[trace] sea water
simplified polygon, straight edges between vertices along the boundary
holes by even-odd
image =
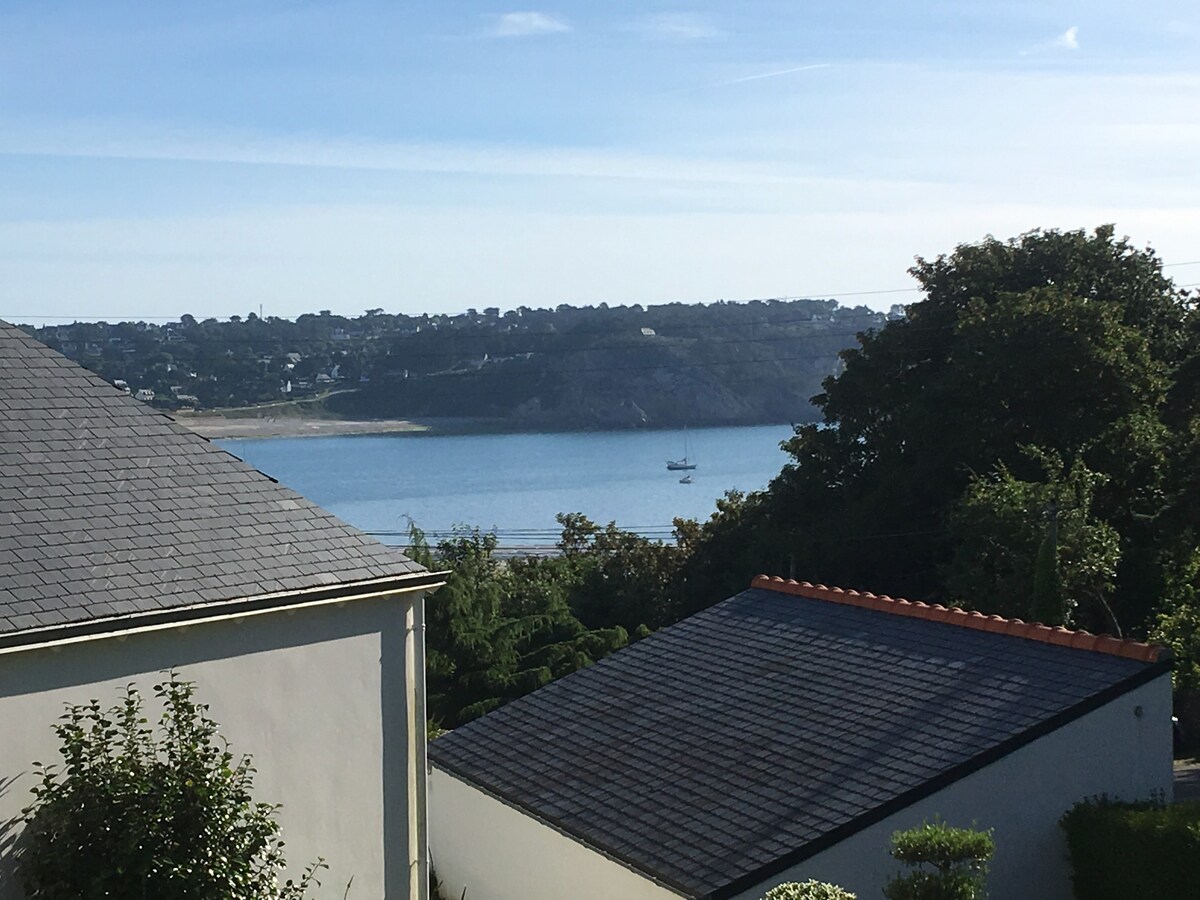
[[[792,434],[789,425],[770,426],[681,430],[469,435],[411,435],[401,434],[220,440],[219,445],[351,524],[389,543],[405,543],[411,521],[436,540],[458,525],[496,530],[502,546],[551,546],[559,534],[554,515],[561,512],[580,512],[602,525],[613,520],[621,527],[668,540],[674,517],[705,519],[714,511],[716,500],[729,490],[762,490],[788,460],[778,445]],[[666,461],[684,456],[685,450],[696,465],[690,484],[679,483],[685,472],[666,470]]]

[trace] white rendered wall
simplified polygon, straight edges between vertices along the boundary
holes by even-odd
[[[893,832],[922,824],[939,815],[950,825],[993,829],[997,848],[989,879],[990,895],[997,900],[1068,900],[1072,895],[1065,839],[1058,822],[1064,812],[1081,799],[1102,794],[1125,800],[1140,800],[1159,794],[1170,801],[1172,789],[1171,684],[1167,674],[1038,740],[750,890],[738,895],[736,900],[758,900],[768,889],[782,882],[815,879],[834,883],[857,893],[860,900],[874,900],[900,867],[886,852]]]
[[[433,766],[429,778],[429,835],[432,863],[446,900],[459,900],[466,889],[466,900],[678,900],[679,895],[658,885],[550,827],[485,794]]]
[[[20,898],[3,842],[16,834],[20,809],[30,802],[34,760],[50,763],[58,760],[58,742],[51,729],[66,704],[98,699],[111,707],[127,682],[137,682],[152,722],[158,717],[151,686],[163,679],[162,670],[175,666],[183,678],[197,683],[197,700],[206,703],[235,754],[250,753],[256,766],[255,799],[284,805],[279,814],[288,860],[297,872],[320,855],[329,863],[318,898],[341,898],[352,876],[351,900],[409,897],[409,810],[411,787],[406,776],[408,711],[404,678],[405,614],[417,593],[249,617],[69,645],[60,648],[0,654],[0,900]]]

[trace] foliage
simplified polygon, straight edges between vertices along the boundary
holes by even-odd
[[[519,559],[503,562],[495,558],[496,535],[476,529],[459,529],[454,536],[431,549],[419,529],[413,527],[409,555],[429,568],[448,568],[447,582],[427,608],[427,702],[433,730],[452,728],[602,658],[628,642],[628,632],[620,626],[588,628],[573,614],[567,598],[578,577],[565,559]]]
[[[807,881],[784,883],[768,891],[764,896],[763,900],[856,900],[856,895],[835,885],[812,880]]]
[[[891,855],[909,868],[893,878],[884,889],[884,895],[890,900],[975,900],[986,897],[987,862],[994,854],[995,846],[991,833],[952,827],[939,820],[905,831],[893,833]]]
[[[619,626],[631,631],[642,625],[654,629],[673,623],[686,614],[678,591],[685,549],[680,546],[652,540],[618,528],[613,522],[601,528],[579,513],[557,516],[563,530],[559,544],[566,570],[570,572],[570,607],[588,626]]]
[[[1167,596],[1162,609],[1156,619],[1151,634],[1152,639],[1171,648],[1175,657],[1173,670],[1176,687],[1187,690],[1200,689],[1200,548],[1195,548],[1180,560],[1173,560],[1169,570]]]
[[[218,736],[218,726],[208,715],[208,707],[194,700],[194,685],[173,674],[153,690],[163,709],[157,729],[148,726],[143,699],[134,685],[127,686],[121,703],[105,711],[97,701],[70,706],[54,729],[61,743],[62,768],[35,763],[41,782],[32,789],[36,800],[25,811],[18,868],[30,900],[106,897],[205,900],[216,897],[243,900],[301,900],[313,884],[320,861],[308,867],[299,879],[277,883],[287,865],[274,806],[252,800],[254,768],[248,755],[237,760]]]
[[[1070,619],[1082,627],[1144,635],[1168,595],[1171,562],[1194,548],[1200,500],[1200,448],[1200,391],[1183,381],[1200,369],[1200,321],[1192,299],[1172,285],[1153,250],[1136,248],[1106,227],[1094,231],[1034,231],[1007,241],[988,238],[932,260],[919,259],[911,271],[926,293],[899,318],[863,332],[815,401],[825,419],[821,425],[799,425],[785,447],[792,459],[765,492],[751,496],[738,512],[736,525],[712,527],[704,551],[731,562],[739,581],[761,571],[942,602],[977,602],[1020,617]],[[1045,508],[1060,491],[1058,546],[1050,546]],[[718,599],[713,593],[685,599],[694,607]],[[985,565],[973,574],[968,563],[980,553]]]
[[[1120,537],[1110,524],[1096,520],[1092,512],[1096,491],[1108,480],[1078,461],[1068,470],[1057,453],[1024,447],[1026,456],[1042,470],[1035,480],[1022,480],[1001,463],[991,475],[972,477],[962,497],[949,509],[948,522],[957,539],[950,563],[945,567],[944,576],[950,596],[968,606],[983,598],[989,612],[1027,617],[1053,625],[1080,623],[1101,631],[1121,630],[1105,606],[1105,598],[1111,594],[1120,557]]]
[[[1200,868],[1195,864],[1200,857],[1200,801],[1165,805],[1157,803],[1120,803],[1101,798],[1077,804],[1060,820],[1066,835],[1073,875],[1074,893],[1077,900],[1124,900],[1131,897],[1152,897],[1156,900],[1193,900],[1200,895]]]

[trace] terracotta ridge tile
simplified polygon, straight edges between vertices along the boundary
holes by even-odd
[[[752,580],[751,587],[797,596],[937,622],[1061,646],[1118,656],[1148,663],[1168,658],[1167,648],[1142,642],[1069,629],[1062,626],[1051,626],[951,607],[863,592],[773,576],[759,575]]]

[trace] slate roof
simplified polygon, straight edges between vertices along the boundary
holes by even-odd
[[[1122,655],[943,622],[816,597],[759,578],[750,589],[437,739],[428,748],[433,764],[690,898],[729,898],[1168,670],[1168,661],[1154,662],[1140,650]]]
[[[194,606],[267,594],[404,576],[424,570],[394,549],[387,548],[160,413],[131,398],[13,326],[0,322],[0,636],[31,629]]]

